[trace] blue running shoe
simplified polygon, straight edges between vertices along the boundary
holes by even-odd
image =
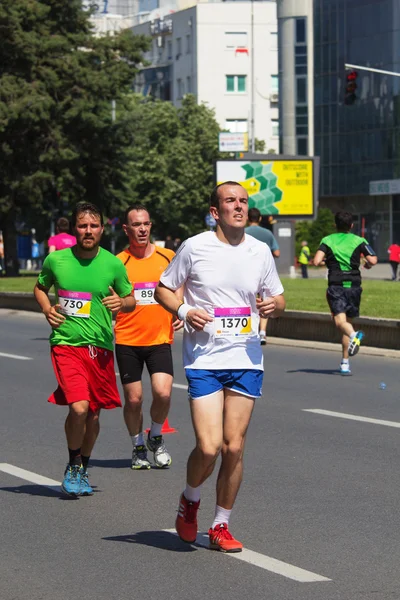
[[[84,496],[88,496],[93,494],[93,489],[90,485],[88,476],[88,472],[82,466],[81,471],[81,478],[80,491],[80,495]]]
[[[361,331],[357,331],[353,337],[350,340],[348,347],[348,353],[350,357],[354,356],[358,353],[362,339],[364,338],[364,333]]]
[[[81,465],[70,465],[68,464],[65,470],[64,475],[64,479],[61,486],[62,491],[68,495],[77,496],[81,494],[80,490],[81,488]]]
[[[340,367],[340,374],[343,376],[349,376],[352,374],[350,368],[349,363],[345,363],[341,362]]]

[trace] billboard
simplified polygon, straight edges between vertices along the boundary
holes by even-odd
[[[215,177],[217,185],[226,181],[237,181],[249,192],[249,208],[257,207],[263,215],[276,215],[297,218],[314,218],[318,194],[318,175],[319,159],[315,157],[264,157],[260,157],[244,160],[218,160],[215,164]]]

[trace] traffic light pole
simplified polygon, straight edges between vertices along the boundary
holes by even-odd
[[[396,76],[400,77],[400,73],[399,72],[395,72],[368,67],[353,64],[345,63],[345,69],[354,69],[367,71]]]

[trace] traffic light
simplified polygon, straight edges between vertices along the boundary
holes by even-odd
[[[353,105],[357,98],[356,93],[357,85],[356,81],[358,76],[358,72],[353,70],[346,74],[345,90],[345,94],[344,103],[347,105]]]

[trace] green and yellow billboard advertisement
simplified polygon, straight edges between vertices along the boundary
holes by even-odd
[[[239,183],[249,192],[249,208],[257,207],[263,215],[280,215],[288,217],[299,217],[312,218],[314,214],[314,209],[316,202],[316,187],[315,158],[289,159],[276,157],[276,159],[244,160],[224,160],[216,161],[216,179],[217,185],[226,181],[235,181]]]

